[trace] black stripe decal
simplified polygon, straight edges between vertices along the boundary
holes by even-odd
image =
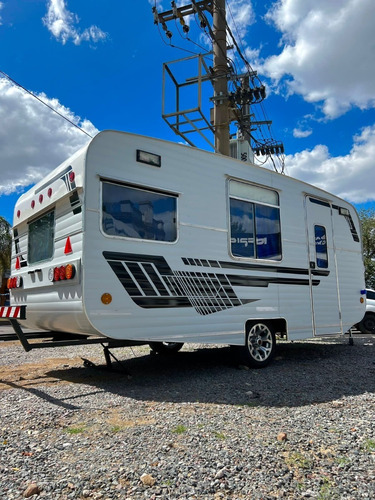
[[[204,315],[210,314],[259,300],[260,299],[239,299],[233,287],[265,288],[272,284],[279,284],[309,286],[310,280],[302,278],[272,277],[229,274],[212,272],[211,263],[218,261],[184,258],[184,264],[200,262],[200,267],[208,267],[210,272],[173,271],[169,266],[165,258],[161,256],[130,254],[104,251],[103,255],[134,303],[143,308],[158,308],[193,307],[199,314]],[[262,266],[234,263],[240,270],[262,270],[292,272],[291,268],[278,268],[274,266]],[[322,276],[327,275],[328,271],[315,270],[314,273]],[[308,274],[307,270],[298,268],[296,274]],[[314,279],[310,282],[314,287],[320,284],[320,280]]]

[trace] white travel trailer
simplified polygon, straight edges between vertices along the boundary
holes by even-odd
[[[10,281],[11,307],[0,309],[0,316],[8,317],[19,326],[126,341],[130,344],[149,343],[157,352],[166,349],[177,350],[185,342],[240,345],[250,365],[264,366],[274,355],[275,333],[292,340],[345,332],[362,319],[365,312],[365,289],[359,221],[354,208],[346,202],[322,190],[289,177],[235,159],[164,141],[115,131],[103,131],[19,199],[14,212],[12,268]]]

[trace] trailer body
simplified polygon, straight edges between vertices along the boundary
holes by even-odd
[[[257,321],[265,322],[291,340],[346,332],[364,316],[365,306],[362,294],[365,287],[360,227],[355,208],[345,201],[311,185],[254,165],[182,145],[116,131],[104,131],[19,198],[14,211],[12,265],[10,282],[11,308],[2,308],[1,315],[15,318],[25,327],[140,342],[184,342],[244,345],[249,326]]]

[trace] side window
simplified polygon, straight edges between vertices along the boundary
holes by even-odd
[[[177,240],[177,234],[176,207],[177,203],[176,196],[149,190],[118,184],[102,181],[102,227],[105,234],[130,238],[171,242]]]
[[[282,255],[281,248],[281,237],[280,220],[279,197],[277,192],[269,189],[247,184],[232,180],[229,185],[230,203],[230,234],[231,252],[233,256],[262,259],[281,260]]]
[[[28,260],[30,264],[32,264],[48,260],[52,258],[54,249],[54,210],[29,223],[28,234]]]
[[[317,267],[322,268],[328,268],[328,258],[327,245],[326,230],[324,226],[318,225],[314,225],[315,233],[315,241],[316,259],[316,263]]]

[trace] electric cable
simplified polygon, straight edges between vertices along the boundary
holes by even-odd
[[[41,103],[68,122],[79,130],[84,133],[91,138],[93,137],[87,132],[75,123],[61,113],[41,99],[36,95],[35,94],[24,87],[0,69],[0,73],[13,84],[23,90],[30,95],[36,99]]]

